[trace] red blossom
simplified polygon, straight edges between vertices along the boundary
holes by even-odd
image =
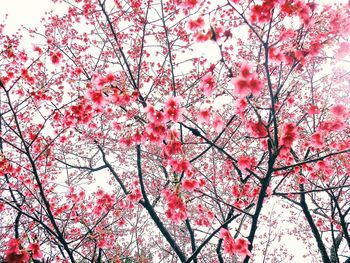
[[[285,58],[283,54],[277,47],[273,46],[274,47],[270,47],[269,50],[268,55],[269,53],[269,58],[271,61],[280,62],[284,61]]]
[[[183,0],[183,5],[187,8],[194,8],[199,2],[199,0]]]
[[[128,198],[130,201],[135,202],[139,201],[142,197],[141,190],[138,188],[134,190],[130,193],[129,192]]]
[[[94,90],[90,89],[88,93],[89,96],[94,106],[99,107],[103,105],[105,101],[103,94],[101,90]]]
[[[147,116],[148,120],[156,124],[160,124],[165,120],[164,115],[161,111],[156,110],[152,105],[148,105],[145,110],[147,112]]]

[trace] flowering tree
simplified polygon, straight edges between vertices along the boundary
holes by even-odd
[[[308,262],[349,262],[350,237],[349,120],[349,73],[341,68],[330,70],[338,60],[344,63],[350,48],[348,40],[350,4],[328,6],[315,2],[299,0],[240,0],[218,1],[180,0],[62,0],[55,4],[65,6],[67,11],[64,15],[50,14],[42,20],[45,30],[24,29],[12,35],[4,34],[4,25],[0,25],[1,110],[0,173],[1,252],[5,262],[290,262],[295,255],[288,250],[287,241],[280,241],[286,236],[295,236],[308,246]],[[33,46],[23,46],[23,35],[30,35]]]

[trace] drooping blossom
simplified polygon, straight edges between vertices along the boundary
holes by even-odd
[[[261,23],[268,22],[271,18],[273,8],[274,8],[278,1],[274,0],[266,0],[261,4],[256,4],[251,6],[250,10],[251,12],[250,17],[250,21],[254,23],[259,22]]]
[[[202,92],[203,90],[203,92],[206,96],[210,96],[211,95],[215,85],[215,80],[212,75],[205,75],[201,80],[199,87]]]
[[[266,128],[263,123],[259,122],[248,121],[247,123],[247,127],[248,129],[254,137],[260,137],[258,138],[265,137],[268,135]]]
[[[283,61],[285,57],[284,56],[283,54],[277,47],[273,46],[269,48],[268,52],[269,58],[271,61],[278,62],[278,63]]]
[[[43,52],[41,48],[39,46],[35,45],[34,44],[33,49],[36,53],[37,51],[40,56]]]
[[[340,104],[336,104],[338,105],[334,105],[331,109],[331,113],[338,119],[342,119],[346,116],[347,112],[347,111],[346,107]]]
[[[38,243],[30,243],[28,247],[28,251],[29,249],[32,253],[32,258],[36,260],[40,260],[43,256],[43,255],[40,249],[40,244]]]
[[[194,20],[190,20],[188,23],[188,25],[189,29],[193,31],[197,30],[201,28],[205,25],[204,19],[202,17],[198,17],[198,18]]]
[[[182,183],[183,188],[188,191],[192,191],[197,188],[199,187],[199,185],[198,181],[194,179],[187,178],[183,180]]]
[[[105,101],[102,90],[97,90],[89,89],[88,94],[89,99],[90,97],[92,104],[95,106],[93,107],[99,108],[104,105]]]
[[[281,145],[282,145],[286,148],[290,148],[297,137],[297,133],[295,125],[291,123],[288,123],[283,126],[281,141]]]
[[[147,119],[151,122],[152,122],[156,124],[161,124],[165,120],[163,112],[160,111],[155,109],[155,107],[151,105],[148,105],[145,110],[147,114]]]
[[[191,173],[191,169],[192,167],[189,161],[184,159],[179,160],[175,160],[173,159],[171,160],[170,161],[170,165],[172,166],[172,170],[175,172],[181,174],[179,173],[185,172],[186,174]]]
[[[254,166],[255,168],[256,162],[255,158],[251,156],[247,156],[243,155],[244,156],[239,157],[238,162],[237,161],[238,167],[242,170],[249,169],[253,169]]]
[[[22,241],[19,239],[10,239],[8,243],[7,244],[7,249],[5,252],[5,262],[10,263],[28,263],[30,258],[29,253],[25,250],[21,249],[21,247]]]
[[[131,192],[128,194],[128,199],[133,202],[137,202],[138,201],[142,198],[142,194],[140,189],[138,188],[135,189]]]
[[[54,51],[56,52],[51,52],[50,57],[51,61],[54,65],[58,65],[61,61],[62,57],[63,59],[63,54],[59,51]]]
[[[224,228],[221,228],[220,232],[220,236],[223,240],[224,253],[231,254],[231,255],[236,254],[243,256],[250,256],[252,255],[248,248],[249,242],[247,239],[240,237],[236,239],[233,238],[228,230]]]
[[[258,95],[260,92],[262,88],[262,84],[260,80],[257,77],[255,73],[253,73],[251,68],[248,64],[244,63],[243,63],[240,70],[240,74],[236,77],[232,79],[232,82],[235,87],[235,91],[236,95],[242,98],[252,93],[254,95]]]
[[[320,149],[324,147],[325,145],[324,139],[323,139],[322,135],[318,132],[314,133],[311,137],[311,145],[317,149]]]
[[[175,137],[176,138],[172,138],[172,140],[168,141],[166,145],[164,146],[162,150],[162,154],[167,158],[168,158],[171,156],[183,153],[182,146],[181,142]]]
[[[311,105],[308,111],[308,115],[313,115],[320,114],[320,112],[319,108],[315,105]]]
[[[194,8],[199,2],[199,0],[183,0],[182,2],[184,6],[184,7],[189,8]]]
[[[4,176],[2,175],[9,173],[12,169],[11,170],[11,165],[7,158],[1,153],[0,156],[0,176]]]
[[[339,45],[339,47],[337,51],[336,50],[335,58],[338,59],[342,59],[348,55],[350,54],[350,43],[348,42],[341,42]]]
[[[210,107],[208,108],[204,108],[200,109],[199,113],[198,114],[198,123],[202,123],[209,124],[210,122],[210,115],[211,109]]]
[[[224,127],[224,123],[221,117],[217,114],[215,114],[214,117],[213,123],[213,127],[216,133],[220,132],[223,128]]]
[[[183,110],[180,105],[181,99],[181,97],[170,97],[167,101],[165,105],[165,115],[166,119],[176,122],[181,121],[182,117],[181,115],[182,115]]]
[[[240,98],[237,102],[235,106],[236,106],[236,110],[235,112],[241,116],[243,116],[244,113],[248,105],[247,100],[244,98]]]
[[[167,203],[167,209],[165,213],[167,217],[168,218],[177,223],[187,219],[187,213],[185,204],[181,198],[179,192],[179,188],[178,188],[174,190],[176,191],[172,191],[168,189],[163,190],[162,193],[163,197],[166,199]]]
[[[162,144],[163,141],[166,137],[167,133],[167,129],[164,124],[157,124],[152,122],[148,124],[147,124],[146,128],[143,134],[144,138],[150,141],[155,143]]]

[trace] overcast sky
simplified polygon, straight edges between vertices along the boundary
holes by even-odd
[[[23,25],[29,27],[39,27],[41,18],[45,15],[45,12],[49,11],[55,8],[55,12],[62,11],[56,9],[61,5],[53,5],[51,0],[0,0],[1,5],[0,8],[0,21],[4,22],[6,13],[9,16],[5,22],[6,23],[5,32],[8,33],[14,32]]]

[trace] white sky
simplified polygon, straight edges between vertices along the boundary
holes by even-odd
[[[5,17],[5,13],[9,15],[7,20],[5,29],[7,33],[13,32],[21,26],[21,25],[30,26],[30,27],[39,25],[39,21],[44,15],[46,11],[52,9],[52,4],[50,0],[0,0],[0,21],[3,21]]]

